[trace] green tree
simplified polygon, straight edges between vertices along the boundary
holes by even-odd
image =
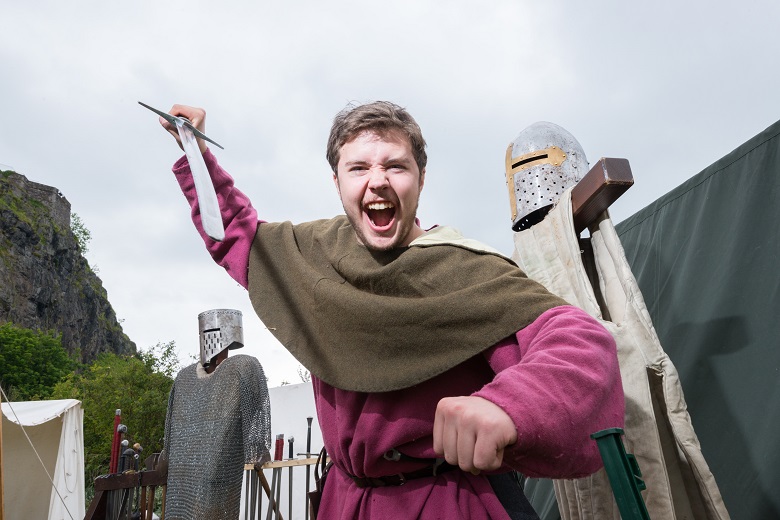
[[[159,344],[134,356],[121,356],[110,353],[103,354],[81,373],[73,373],[55,387],[53,398],[73,398],[81,400],[84,413],[84,424],[85,476],[87,487],[87,500],[91,498],[94,478],[109,471],[115,409],[121,409],[122,421],[128,428],[127,437],[131,444],[138,442],[143,448],[142,459],[153,453],[160,452],[163,446],[164,427],[169,394],[178,365],[174,342]]]
[[[88,251],[88,245],[91,240],[91,233],[77,213],[71,213],[71,229],[76,239],[81,251],[82,255],[86,254]]]
[[[56,384],[77,367],[77,362],[71,358],[61,344],[61,336],[51,332],[42,332],[14,326],[11,322],[0,325],[0,379],[3,389],[11,400],[33,400],[49,398]]]

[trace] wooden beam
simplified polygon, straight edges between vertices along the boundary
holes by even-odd
[[[151,470],[138,472],[130,472],[121,474],[105,475],[97,477],[94,481],[94,489],[97,491],[106,491],[131,488],[142,486],[159,486],[167,484],[167,476],[161,475],[159,471]]]
[[[89,507],[85,515],[85,520],[102,519],[106,518],[106,511],[108,494],[102,490],[96,490]]]
[[[572,210],[575,230],[578,235],[599,217],[607,208],[633,185],[634,181],[628,160],[616,158],[601,158],[572,190]]]
[[[261,468],[262,470],[268,469],[290,467],[310,465],[313,465],[317,463],[318,457],[310,457],[312,458],[279,460],[271,461],[264,463]],[[244,470],[254,470],[256,467],[252,464],[244,464]]]

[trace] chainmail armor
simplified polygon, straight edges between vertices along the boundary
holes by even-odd
[[[169,520],[214,519],[237,519],[239,515],[241,488],[244,464],[268,461],[271,442],[270,402],[265,375],[258,360],[252,356],[238,355],[227,358],[211,374],[207,374],[198,362],[179,371],[170,393],[166,421],[163,457],[168,459],[168,471],[165,516]]]

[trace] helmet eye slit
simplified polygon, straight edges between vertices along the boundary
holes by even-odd
[[[511,164],[511,168],[514,169],[525,164],[539,160],[546,159],[549,157],[547,153],[540,155],[529,157],[516,162]]]

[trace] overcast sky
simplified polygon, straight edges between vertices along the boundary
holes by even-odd
[[[731,2],[507,1],[230,1],[0,1],[0,162],[34,181],[58,187],[93,235],[87,259],[96,267],[126,333],[142,349],[174,339],[185,364],[198,352],[197,313],[214,308],[236,308],[244,311],[246,353],[259,356],[272,385],[298,381],[298,363],[266,332],[250,307],[245,291],[212,262],[190,222],[188,208],[169,169],[182,152],[138,100],[167,111],[174,102],[201,106],[207,109],[207,134],[226,148],[217,155],[265,220],[298,222],[331,216],[342,212],[323,153],[333,115],[351,101],[390,100],[408,108],[420,124],[428,143],[429,162],[419,215],[424,227],[445,223],[510,255],[512,240],[503,165],[506,146],[525,127],[541,119],[563,125],[580,141],[591,163],[604,156],[629,159],[636,183],[610,210],[616,224],[656,199],[780,118],[780,85],[778,67],[780,3],[772,0]]]

